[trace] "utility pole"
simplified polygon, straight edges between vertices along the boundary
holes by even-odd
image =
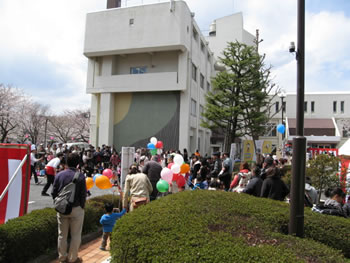
[[[305,180],[306,146],[306,139],[304,136],[304,90],[305,53],[305,0],[298,0],[297,15],[298,22],[297,24],[298,38],[296,55],[297,63],[297,99],[296,132],[296,136],[293,140],[293,150],[292,171],[292,175],[290,207],[290,211],[289,234],[300,237],[304,237],[304,202]]]

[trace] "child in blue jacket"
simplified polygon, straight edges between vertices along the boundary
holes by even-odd
[[[113,204],[106,203],[105,206],[106,214],[105,214],[101,217],[100,222],[102,224],[103,228],[103,233],[102,242],[100,248],[102,250],[106,250],[107,241],[110,236],[116,221],[118,219],[123,215],[126,213],[126,209],[123,209],[122,212],[118,213],[113,213]]]

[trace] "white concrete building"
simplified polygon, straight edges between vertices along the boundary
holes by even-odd
[[[350,92],[312,92],[305,93],[304,112],[304,134],[307,139],[307,146],[313,148],[339,148],[350,136]],[[291,143],[296,133],[296,100],[297,98],[295,93],[287,93],[284,99],[285,109],[283,116],[286,126],[285,143]],[[272,110],[272,114],[276,114],[268,125],[270,128],[266,135],[261,139],[271,140],[278,149],[282,144],[281,136],[276,131],[276,126],[282,122],[282,102],[280,97],[276,96],[274,99],[274,106]]]
[[[114,145],[119,151],[122,146],[146,147],[150,137],[154,136],[163,141],[165,149],[180,149],[187,148],[191,154],[198,148],[202,154],[210,153],[210,130],[200,127],[201,115],[205,101],[205,94],[210,88],[210,81],[214,74],[214,58],[194,19],[193,15],[184,1],[177,1],[170,3],[161,3],[123,8],[115,8],[87,14],[85,38],[84,54],[88,59],[87,93],[91,94],[91,124],[90,136],[92,145]]]
[[[227,42],[235,42],[237,41],[245,44],[251,46],[255,45],[254,42],[255,36],[250,33],[243,28],[243,14],[240,12],[214,20],[210,26],[209,30],[209,34],[206,38],[209,43],[209,47],[213,52],[216,58],[220,57],[224,49],[227,48]]]

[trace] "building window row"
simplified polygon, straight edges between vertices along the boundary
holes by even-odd
[[[340,101],[340,113],[344,113],[345,109],[345,101]],[[337,113],[337,101],[333,101],[333,113]]]
[[[311,101],[311,110],[310,108],[312,114],[313,113],[315,112],[315,102],[313,101]],[[307,113],[308,111],[308,103],[306,100],[304,103],[304,112]]]

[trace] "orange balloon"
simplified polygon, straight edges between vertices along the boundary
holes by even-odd
[[[190,170],[190,166],[189,165],[185,163],[186,164],[182,164],[180,168],[180,172],[181,174],[185,174],[189,172]]]
[[[93,178],[89,177],[87,177],[86,180],[86,186],[87,190],[91,189],[93,187],[94,183]]]
[[[103,189],[108,189],[112,187],[112,185],[108,177],[104,175],[100,175],[102,176],[98,176],[95,180],[95,183],[98,188]]]

